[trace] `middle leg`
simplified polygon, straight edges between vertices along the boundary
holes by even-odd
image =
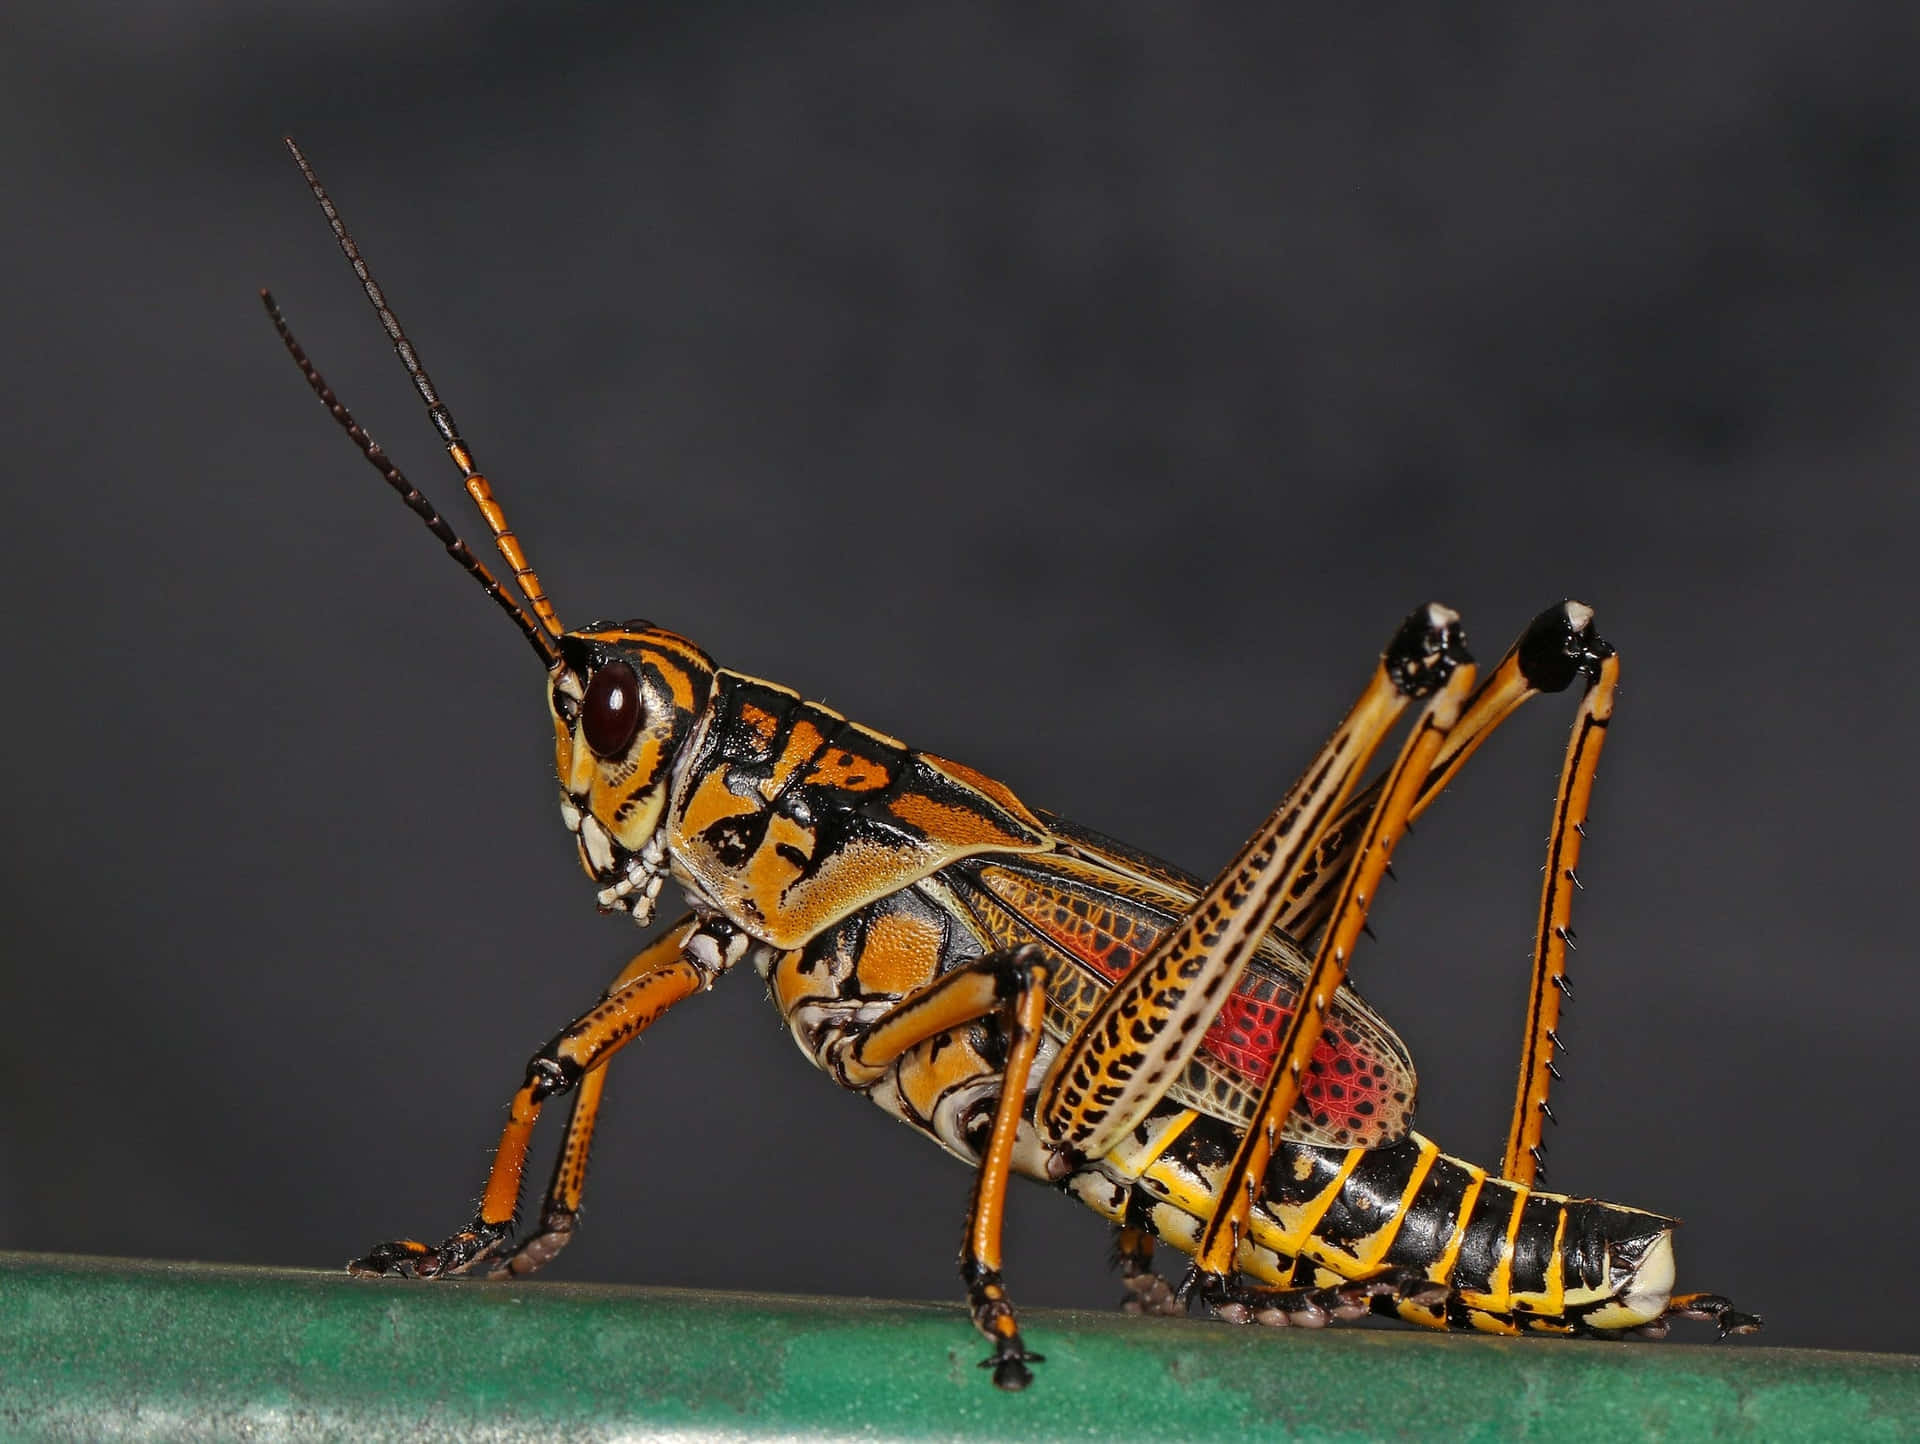
[[[1027,1350],[1002,1280],[1001,1237],[1007,1186],[1031,1068],[1038,1049],[1045,1012],[1048,968],[1042,948],[1029,942],[968,960],[907,995],[882,1015],[835,1046],[829,1066],[849,1087],[862,1088],[878,1082],[910,1049],[984,1018],[1000,1015],[1008,1041],[991,1131],[981,1149],[960,1260],[974,1324],[993,1344],[994,1352],[981,1366],[993,1368],[995,1385],[1010,1392],[1026,1388],[1032,1377],[1027,1365],[1043,1358]]]

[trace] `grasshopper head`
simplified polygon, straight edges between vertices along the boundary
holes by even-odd
[[[601,907],[630,911],[639,924],[648,922],[669,864],[661,827],[674,770],[708,702],[715,667],[707,655],[681,637],[640,620],[618,624],[598,623],[559,638],[560,659],[549,674],[548,703],[553,720],[563,819],[576,837],[584,870],[600,886]]]
[[[269,292],[260,295],[283,344],[317,396],[367,460],[459,565],[510,618],[547,668],[563,816],[578,840],[583,867],[600,886],[602,908],[626,910],[647,923],[669,863],[661,826],[675,767],[708,705],[714,674],[713,661],[686,640],[646,622],[604,623],[566,631],[487,479],[477,468],[448,410],[325,191],[297,145],[286,143],[409,374],[522,600],[516,601],[393,460],[355,420],[311,362]]]

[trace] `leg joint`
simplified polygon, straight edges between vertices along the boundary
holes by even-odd
[[[1543,693],[1563,691],[1580,675],[1595,680],[1603,663],[1615,650],[1594,629],[1592,609],[1581,603],[1569,601],[1544,610],[1529,625],[1516,645],[1516,657],[1523,677],[1530,686]]]
[[[1434,602],[1412,612],[1389,643],[1383,657],[1389,677],[1402,695],[1415,700],[1425,699],[1444,687],[1458,666],[1472,662],[1458,614]]]
[[[970,1252],[964,1252],[959,1261],[959,1271],[963,1282],[970,1294],[991,1286],[998,1288],[1001,1284],[1001,1270],[988,1267]]]
[[[541,1103],[554,1096],[572,1090],[584,1071],[578,1066],[555,1055],[560,1041],[557,1037],[530,1060],[527,1067],[524,1085],[529,1091],[534,1102]]]
[[[995,970],[996,987],[995,994],[997,1000],[1003,1002],[1013,1001],[1033,986],[1043,985],[1052,971],[1042,946],[1035,943],[1025,943],[1014,949],[1000,960]]]

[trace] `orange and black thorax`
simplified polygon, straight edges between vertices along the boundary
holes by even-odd
[[[971,854],[1043,852],[1053,845],[1046,827],[1004,786],[957,763],[923,753],[777,684],[722,670],[715,673],[710,711],[677,778],[667,821],[678,878],[700,899],[758,938],[779,948],[798,947],[848,915]]]
[[[670,873],[703,916],[721,918],[780,953],[850,952],[832,1003],[844,1012],[896,997],[969,956],[1037,942],[1054,960],[1047,1028],[1058,1041],[1070,1037],[1141,954],[1196,901],[1201,881],[1069,822],[1030,809],[1004,785],[954,761],[917,750],[780,685],[720,668],[684,638],[648,624],[599,625],[563,636],[552,692],[564,810],[603,905],[648,922],[661,884]],[[1305,1085],[1306,1104],[1288,1135],[1337,1147],[1383,1145],[1406,1132],[1413,1108],[1413,1065],[1391,1028],[1349,989],[1340,989]],[[1267,938],[1168,1096],[1236,1126],[1249,1119],[1281,1026],[1294,1010],[1306,961],[1289,938]],[[774,991],[788,1013],[799,998],[825,1004],[811,989]]]

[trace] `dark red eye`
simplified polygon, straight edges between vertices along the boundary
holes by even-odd
[[[624,756],[639,728],[641,721],[641,698],[636,672],[626,662],[616,659],[607,662],[596,670],[587,689],[582,706],[584,737],[592,751],[602,759],[613,760]]]

